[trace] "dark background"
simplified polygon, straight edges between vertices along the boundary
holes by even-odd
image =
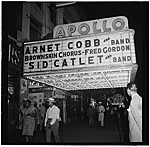
[[[127,17],[129,25],[129,28],[134,30],[135,31],[134,40],[135,45],[136,61],[138,65],[138,68],[137,73],[135,78],[135,82],[137,85],[138,89],[138,93],[142,96],[143,102],[142,101],[143,113],[143,140],[144,142],[150,140],[148,139],[149,129],[149,78],[149,28],[149,1],[143,1],[145,2],[140,1],[132,2],[127,1],[115,2],[105,2],[97,1],[95,2],[78,2],[77,4],[81,5],[82,6],[84,11],[87,18],[87,20],[92,20],[106,18],[118,16],[123,16]]]
[[[138,68],[137,73],[135,78],[135,82],[137,85],[139,94],[142,95],[146,92],[143,91],[143,85],[145,88],[145,85],[148,93],[148,86],[147,88],[146,83],[148,83],[148,54],[149,48],[148,39],[149,27],[148,29],[149,23],[149,19],[148,21],[149,15],[149,2],[123,2],[125,1],[119,2],[103,2],[99,1],[93,2],[86,1],[84,2],[77,2],[77,6],[78,5],[82,6],[83,10],[84,11],[88,22],[88,20],[92,20],[106,18],[119,16],[123,16],[127,17],[129,25],[129,29],[133,29],[135,32],[134,38],[135,46],[136,58],[138,66]]]

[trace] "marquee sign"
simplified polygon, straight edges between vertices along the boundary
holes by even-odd
[[[93,34],[97,34],[105,32],[122,31],[120,30],[128,29],[128,21],[126,17],[122,16],[117,16],[119,17],[114,17],[102,19],[93,20],[91,21],[87,21],[75,23],[65,24],[61,25],[57,25],[54,29],[53,38],[64,38],[68,37],[84,35]]]
[[[70,69],[84,68],[88,67],[99,66],[112,66],[114,65],[135,63],[136,62],[135,57],[134,40],[133,38],[134,32],[133,30],[129,30],[127,31],[123,31],[119,33],[115,34],[115,33],[99,35],[90,36],[84,37],[74,38],[62,40],[49,40],[44,42],[30,43],[26,43],[24,49],[24,73],[30,73],[46,71],[52,71]]]
[[[70,90],[96,89],[107,88],[111,88],[126,87],[127,83],[133,82],[138,68],[136,61],[134,42],[134,30],[128,28],[128,22],[127,17],[122,16],[102,19],[92,21],[88,21],[63,25],[59,25],[54,28],[54,39],[34,42],[29,42],[24,44],[24,76],[32,80],[46,84],[60,89],[69,91]]]

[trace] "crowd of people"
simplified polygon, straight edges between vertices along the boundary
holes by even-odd
[[[31,101],[29,100],[24,101],[20,108],[21,118],[20,117],[19,127],[22,123],[22,135],[25,136],[25,141],[28,142],[32,142],[32,137],[34,133],[37,129],[37,125],[39,121],[40,127],[39,126],[41,132],[42,131],[44,127],[46,138],[46,142],[51,142],[51,134],[53,133],[55,143],[59,142],[59,129],[60,113],[60,109],[55,105],[56,101],[52,98],[49,98],[47,101],[48,107],[46,108],[43,102],[41,109],[37,108],[37,104],[35,101],[34,105],[31,105]],[[128,111],[129,131],[129,136],[130,142],[142,142],[142,99],[137,93],[137,88],[135,84],[133,83],[129,83],[126,88],[127,92],[128,95],[131,96],[131,100],[130,105]],[[103,129],[105,125],[104,122],[105,112],[106,112],[110,111],[104,107],[102,102],[98,102],[95,107],[91,102],[87,110],[87,115],[89,122],[89,126],[92,127],[94,126],[94,120],[96,117],[97,123],[97,127],[99,127]],[[119,106],[119,116],[125,123],[125,118],[123,118],[123,109],[126,107],[124,103]]]
[[[29,100],[24,100],[22,106],[21,104],[20,111],[21,117],[19,122],[19,126],[21,130],[22,128],[22,135],[25,136],[25,141],[28,142],[32,142],[32,138],[34,131],[38,130],[37,129],[37,125],[39,114],[39,107],[38,109],[37,104],[35,101],[34,106],[31,105],[31,101]]]
[[[105,108],[102,104],[102,102],[98,102],[96,107],[91,103],[89,104],[89,108],[87,110],[87,116],[89,120],[89,126],[92,127],[94,126],[94,121],[96,117],[97,123],[97,127],[99,127],[103,128],[104,126],[104,116]]]
[[[142,142],[142,98],[137,92],[138,89],[137,88],[136,84],[134,82],[128,83],[126,89],[128,95],[131,98],[129,103],[128,106],[125,103],[125,101],[118,106],[119,107],[114,107],[110,110],[109,106],[108,108],[107,106],[105,111],[105,107],[104,107],[100,101],[94,110],[94,107],[91,102],[87,111],[87,115],[89,119],[89,125],[90,127],[94,125],[93,124],[95,116],[99,126],[102,128],[104,127],[104,112],[106,111],[107,112],[106,115],[111,114],[116,114],[116,118],[117,116],[121,124],[121,128],[123,132],[124,140],[124,141],[135,142]],[[128,136],[127,134],[128,132]],[[129,137],[129,141],[128,139]]]
[[[46,142],[51,142],[51,135],[53,132],[54,140],[55,142],[59,142],[59,132],[58,134],[59,126],[59,121],[61,121],[60,116],[60,109],[55,105],[53,104],[57,102],[52,98],[49,98],[47,101],[47,106],[49,107],[46,107],[45,103],[42,103],[42,105],[40,109],[39,108],[37,105],[37,102],[35,102],[32,106],[30,100],[25,100],[21,106],[20,108],[21,118],[20,116],[19,126],[22,126],[22,135],[25,136],[25,141],[28,142],[32,142],[32,138],[35,131],[37,131],[38,127],[37,128],[38,124],[39,121],[40,128],[39,128],[41,132],[44,128],[46,135]]]

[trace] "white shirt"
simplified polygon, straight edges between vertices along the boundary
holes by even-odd
[[[100,110],[97,112],[105,112],[105,110],[104,106],[100,105],[98,110]]]
[[[60,115],[60,110],[57,106],[53,105],[53,106],[48,108],[46,114],[45,123],[45,127],[46,125],[47,119],[51,119],[53,120],[49,123],[52,125],[56,122],[56,119],[59,119]]]

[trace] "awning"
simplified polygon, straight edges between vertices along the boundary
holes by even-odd
[[[114,66],[116,67],[95,68],[75,70],[71,70],[67,71],[68,70],[61,72],[51,72],[43,73],[32,75],[26,75],[27,77],[28,78],[39,82],[44,83],[51,86],[65,90],[69,91],[74,90],[79,90],[96,89],[113,88],[117,88],[126,87],[127,83],[134,81],[136,75],[137,69],[138,68],[137,64],[132,64],[134,65],[118,66],[120,67]]]

